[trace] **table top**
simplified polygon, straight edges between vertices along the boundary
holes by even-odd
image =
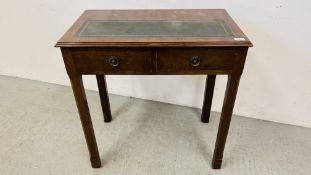
[[[242,46],[249,47],[253,45],[224,9],[203,9],[201,10],[86,10],[80,17],[55,45],[58,47],[144,47],[155,47],[202,46]]]

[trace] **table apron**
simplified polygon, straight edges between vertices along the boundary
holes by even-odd
[[[98,74],[113,75],[206,75],[227,74],[231,74],[235,63],[238,62],[237,59],[246,59],[237,55],[245,53],[244,47],[221,47],[199,48],[95,48],[85,48],[81,48],[71,48],[69,49],[74,67],[79,74],[91,75],[93,74],[100,75]]]

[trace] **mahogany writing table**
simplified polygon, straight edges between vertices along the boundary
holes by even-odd
[[[221,168],[222,159],[240,78],[242,73],[248,49],[252,44],[235,23],[225,10],[219,9],[210,10],[87,10],[81,16],[56,44],[61,49],[65,65],[72,87],[78,109],[90,156],[92,167],[96,168],[100,167],[101,163],[88,106],[81,75],[89,74],[96,75],[105,123],[112,120],[106,84],[105,75],[178,75],[183,74],[196,75],[200,74],[207,75],[204,99],[202,110],[201,121],[205,123],[209,122],[210,112],[216,75],[221,74],[229,75],[226,90],[212,162],[212,168],[217,169]]]

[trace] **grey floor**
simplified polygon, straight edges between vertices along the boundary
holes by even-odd
[[[34,175],[52,174],[57,175],[88,175],[92,174],[99,175],[121,174],[128,175],[196,175],[228,174],[233,175],[266,175],[270,174],[277,175],[311,175],[311,129],[286,125],[234,116],[232,122],[224,156],[223,168],[219,170],[213,170],[210,165],[220,113],[212,113],[210,124],[202,124],[199,119],[201,110],[191,108],[113,95],[110,95],[113,119],[112,123],[104,123],[97,92],[88,90],[87,94],[103,167],[99,169],[92,169],[89,162],[88,153],[77,111],[71,89],[68,87],[4,76],[0,76],[0,175],[6,175],[10,174],[15,175],[23,174]]]

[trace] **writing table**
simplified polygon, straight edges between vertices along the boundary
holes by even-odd
[[[96,75],[105,123],[112,120],[106,84],[105,75],[203,75],[207,75],[204,99],[201,117],[201,122],[208,123],[209,119],[216,75],[221,74],[228,75],[228,79],[212,162],[212,168],[217,169],[221,168],[222,159],[240,78],[243,70],[248,48],[253,45],[224,9],[218,9],[204,10],[86,10],[56,44],[61,50],[68,75],[70,79],[89,152],[92,167],[97,168],[101,166],[101,162],[82,80],[82,75]]]

